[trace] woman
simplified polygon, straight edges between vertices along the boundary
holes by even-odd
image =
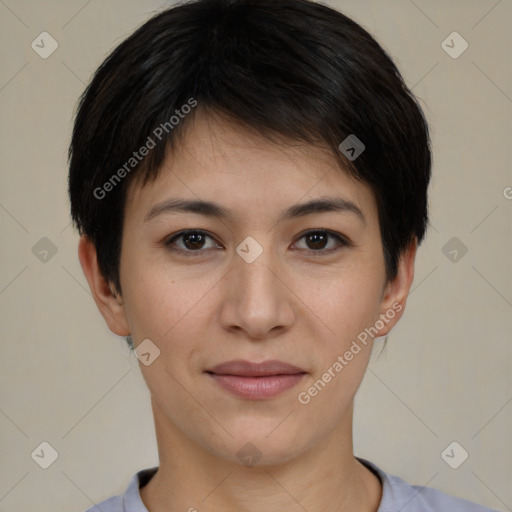
[[[428,222],[427,191],[432,166],[428,130],[422,111],[389,56],[363,28],[334,9],[306,0],[196,0],[167,9],[143,25],[105,60],[82,97],[71,142],[69,186],[73,219],[80,232],[79,259],[98,307],[113,333],[126,337],[134,350],[151,394],[160,465],[135,474],[123,496],[114,497],[90,509],[114,512],[298,510],[327,511],[481,512],[488,509],[432,489],[412,486],[353,454],[352,432],[353,400],[367,367],[374,339],[386,335],[402,316],[414,274],[414,259]]]

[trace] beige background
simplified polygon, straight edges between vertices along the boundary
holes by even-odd
[[[503,511],[512,509],[512,384],[511,380],[512,300],[512,187],[512,51],[512,0],[414,0],[368,1],[340,0],[328,2],[364,25],[394,57],[407,82],[419,96],[431,126],[435,157],[431,193],[432,227],[418,257],[416,277],[405,317],[391,334],[386,351],[379,357],[379,343],[356,401],[355,432],[356,453],[414,484],[431,486]],[[123,491],[134,471],[158,464],[148,392],[124,341],[108,331],[93,302],[77,258],[77,235],[69,225],[66,154],[76,102],[89,78],[108,52],[155,12],[171,4],[159,1],[83,0],[0,0],[0,40],[3,51],[0,71],[1,145],[0,224],[1,228],[0,307],[2,338],[0,366],[0,429],[1,435],[0,512],[47,512],[82,511],[101,500]],[[57,50],[45,61],[31,47],[31,42],[45,30],[60,44]],[[452,31],[459,32],[470,46],[457,60],[450,57],[440,44]],[[454,440],[470,454],[458,470],[447,466],[440,454]],[[45,440],[58,451],[58,459],[47,469],[40,468],[30,455]],[[468,253],[454,263],[441,250],[454,235],[468,248]],[[45,236],[57,247],[57,253],[43,263],[32,253],[32,247]]]

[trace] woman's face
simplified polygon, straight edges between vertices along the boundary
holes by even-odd
[[[141,370],[151,393],[157,422],[224,459],[235,461],[254,449],[266,464],[284,462],[316,446],[337,428],[350,432],[352,402],[370,357],[373,337],[385,334],[399,318],[412,277],[413,256],[401,264],[397,279],[387,284],[376,202],[368,186],[349,177],[326,151],[309,145],[278,146],[237,125],[199,115],[189,127],[182,145],[170,153],[157,179],[143,188],[132,186],[127,197],[120,266],[122,304],[115,303],[105,317],[111,329],[122,336],[130,332],[136,346],[145,340]],[[217,207],[189,211],[165,204],[176,200],[213,202]],[[301,205],[320,200],[338,201],[338,208],[299,209]],[[278,360],[283,364],[244,365]],[[184,230],[195,232],[178,236]]]

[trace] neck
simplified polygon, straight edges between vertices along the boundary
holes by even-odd
[[[337,512],[347,510],[354,512],[377,512],[381,498],[381,484],[377,476],[354,458],[352,439],[352,406],[346,418],[326,439],[291,460],[280,464],[247,466],[220,458],[185,435],[169,422],[158,405],[152,402],[160,461],[159,469],[149,483],[140,490],[142,500],[150,512],[161,512],[171,510],[221,512],[258,511],[306,510],[310,512]]]

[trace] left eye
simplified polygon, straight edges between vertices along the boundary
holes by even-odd
[[[313,252],[319,252],[321,251],[330,252],[340,247],[349,245],[349,241],[337,234],[326,230],[313,230],[302,235],[299,240],[303,239],[307,240],[308,247],[304,250],[310,250]],[[329,248],[326,247],[330,238],[335,240],[335,244]]]

